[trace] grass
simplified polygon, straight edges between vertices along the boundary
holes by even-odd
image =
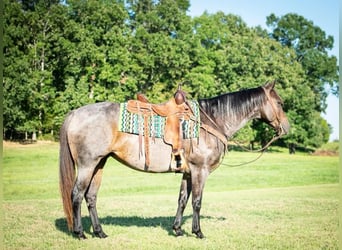
[[[90,222],[85,204],[82,207],[85,232],[90,239],[81,242],[73,238],[67,229],[58,189],[58,144],[51,143],[28,146],[4,146],[3,171],[4,249],[230,249],[337,249],[338,209],[338,157],[328,157],[304,155],[289,155],[285,153],[267,153],[255,163],[240,167],[232,168],[223,165],[211,174],[206,184],[201,215],[201,226],[206,237],[203,241],[196,239],[191,233],[192,211],[190,202],[185,210],[183,227],[186,235],[180,238],[175,238],[171,228],[176,209],[181,175],[171,174],[149,174],[133,171],[112,160],[107,162],[98,200],[98,210],[103,229],[110,236],[105,239],[92,238]],[[224,163],[236,164],[250,160],[258,156],[252,153],[230,152],[225,159]]]
[[[323,145],[322,145],[320,149],[325,150],[327,150],[339,152],[339,142],[337,141],[333,141],[335,142],[330,142]]]

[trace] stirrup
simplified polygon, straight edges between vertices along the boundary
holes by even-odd
[[[183,156],[184,150],[182,149],[180,150],[175,151],[177,152],[172,152],[171,157],[171,170],[177,173],[190,173],[190,169],[185,159],[184,154]]]

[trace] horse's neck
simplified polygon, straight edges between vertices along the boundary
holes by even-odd
[[[246,125],[249,121],[253,119],[253,114],[249,114],[251,115],[245,117],[241,117],[227,116],[229,117],[225,119],[227,119],[223,125],[224,129],[224,134],[228,137],[226,138],[230,138],[237,132]]]
[[[254,106],[249,107],[243,112],[238,112],[229,104],[231,103],[226,101],[224,105],[217,105],[217,99],[213,105],[212,100],[202,100],[200,103],[201,106],[210,118],[204,119],[206,124],[215,128],[215,127],[228,138],[231,137],[243,127],[251,120],[259,116],[259,108]],[[245,102],[241,99],[241,103]]]

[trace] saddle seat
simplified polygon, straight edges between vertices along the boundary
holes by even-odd
[[[173,98],[166,102],[161,104],[153,104],[142,94],[137,94],[137,100],[129,100],[127,103],[127,110],[130,112],[142,115],[144,119],[144,134],[145,156],[145,163],[148,168],[149,164],[149,145],[148,126],[149,117],[155,115],[166,117],[164,136],[164,141],[172,146],[171,163],[171,170],[177,172],[191,172],[184,156],[184,150],[182,144],[182,128],[181,124],[183,120],[189,120],[193,113],[190,107],[187,103],[185,93],[179,89],[178,89]],[[142,133],[139,133],[139,142],[140,152],[142,152]]]

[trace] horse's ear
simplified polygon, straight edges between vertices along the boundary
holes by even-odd
[[[178,89],[176,90],[182,90],[182,86],[183,82],[179,82],[178,85]]]
[[[267,83],[264,85],[264,88],[268,90],[272,90],[274,88],[275,84],[275,80],[269,82],[265,82]]]

